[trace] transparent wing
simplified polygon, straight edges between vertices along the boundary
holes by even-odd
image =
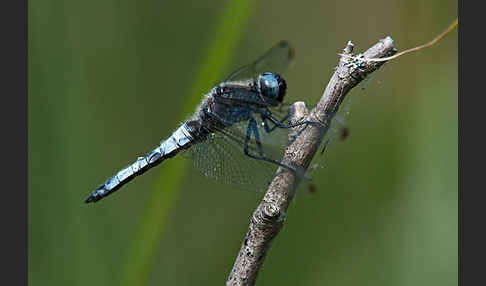
[[[330,141],[331,145],[346,140],[349,135],[349,129],[348,124],[346,119],[346,115],[341,112],[338,112],[334,117],[331,123],[331,125],[326,136]]]
[[[349,129],[347,125],[346,118],[346,114],[340,111],[341,112],[336,113],[326,134],[322,141],[318,152],[313,159],[308,169],[308,173],[312,176],[320,176],[319,173],[321,170],[326,168],[329,164],[328,160],[329,156],[329,152],[334,152],[334,149],[338,144],[343,142],[349,135]],[[316,188],[310,184],[306,187],[311,187],[310,192],[313,192],[312,188]]]
[[[285,72],[291,62],[293,58],[295,53],[292,47],[285,41],[281,41],[276,45],[269,50],[254,62],[254,63],[241,67],[231,74],[228,77],[225,81],[232,80],[255,78],[255,77],[264,72],[271,72],[281,74]]]
[[[192,159],[193,166],[198,169],[207,177],[221,181],[225,183],[238,186],[240,189],[252,191],[264,191],[275,174],[278,166],[273,163],[251,158],[244,154],[244,147],[246,135],[246,122],[241,122],[228,128],[217,130],[204,141],[197,144],[185,152],[184,156]],[[267,157],[279,161],[283,153],[283,149],[270,146],[262,142],[264,152]],[[258,154],[258,148],[253,137],[248,145],[248,149],[251,154]]]

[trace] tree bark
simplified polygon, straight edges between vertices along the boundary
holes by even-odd
[[[337,66],[317,106],[309,113],[302,102],[294,103],[290,109],[290,115],[291,121],[305,120],[312,123],[306,125],[293,128],[289,135],[289,144],[286,148],[282,162],[287,165],[307,170],[308,167],[329,127],[334,116],[347,93],[371,73],[378,69],[385,62],[370,62],[365,60],[369,58],[380,58],[390,56],[396,53],[391,37],[386,37],[370,48],[365,52],[354,57],[350,57],[354,45],[349,41],[344,49]],[[231,272],[227,281],[227,285],[254,285],[260,268],[274,238],[280,231],[284,223],[288,207],[294,195],[295,190],[302,177],[284,168],[279,168],[276,174],[257,209],[253,213],[249,227]]]

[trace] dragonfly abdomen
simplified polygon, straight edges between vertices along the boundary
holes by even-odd
[[[198,123],[197,121],[189,121],[180,126],[172,135],[144,157],[140,157],[133,163],[127,167],[121,170],[115,175],[107,180],[88,196],[85,201],[86,203],[95,202],[105,197],[114,192],[137,176],[156,166],[166,159],[174,156],[182,150],[189,148],[196,140],[194,139],[201,139],[199,134],[196,132]]]

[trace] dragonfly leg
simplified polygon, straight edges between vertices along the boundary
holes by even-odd
[[[270,127],[268,122],[264,116],[262,115],[261,117],[264,129],[267,133],[270,133],[274,131],[274,130],[279,126],[275,125],[272,127]]]
[[[251,117],[248,124],[247,128],[247,132],[244,147],[244,153],[245,155],[255,159],[266,161],[287,169],[293,172],[297,172],[296,171],[295,169],[280,162],[276,160],[266,157],[261,143],[259,134],[256,121],[253,117]],[[251,139],[251,134],[253,133],[255,137],[255,141],[257,146],[259,155],[255,155],[250,153],[249,150],[249,143]]]
[[[266,117],[262,114],[259,115],[261,115],[261,119],[263,124],[263,126],[266,132],[269,133],[273,132],[275,129],[279,127],[278,125],[274,123],[274,126],[270,128],[269,124]],[[287,114],[283,119],[278,122],[282,122],[288,119],[289,115]],[[273,124],[273,121],[272,122]]]
[[[269,111],[260,113],[262,117],[262,119],[268,119],[278,127],[281,128],[291,128],[306,124],[311,123],[308,121],[304,121],[295,123],[287,124],[282,122],[288,118],[288,114],[283,120],[279,120],[272,115],[271,112],[267,112]]]

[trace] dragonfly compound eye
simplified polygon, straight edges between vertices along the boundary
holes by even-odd
[[[265,72],[259,76],[259,85],[260,91],[264,97],[269,98],[276,100],[280,102],[282,101],[285,94],[286,88],[286,84],[284,79],[278,75],[269,72]]]

